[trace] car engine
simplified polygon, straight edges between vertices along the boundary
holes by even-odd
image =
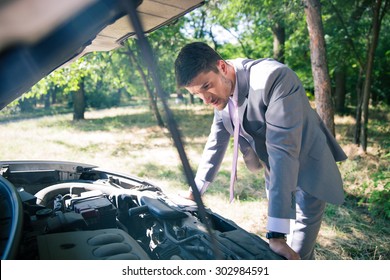
[[[200,219],[196,204],[182,204],[166,196],[159,187],[135,177],[108,172],[87,166],[77,165],[63,165],[49,170],[49,166],[40,164],[38,168],[3,163],[0,175],[4,178],[0,186],[12,187],[20,198],[22,215],[18,218],[10,210],[4,209],[1,220],[18,223],[20,228],[20,238],[12,238],[15,249],[12,259],[85,259],[89,260],[102,259],[156,260],[223,259],[227,260],[252,259],[281,259],[270,250],[267,243],[258,236],[244,230],[231,221],[207,209],[207,218],[212,226],[212,237]],[[2,191],[1,196],[3,207],[12,203],[6,191]],[[1,228],[2,236],[7,235],[7,225]]]

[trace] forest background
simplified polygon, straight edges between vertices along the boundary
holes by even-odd
[[[172,107],[184,140],[191,164],[195,171],[212,119],[212,110],[187,93],[176,91],[173,66],[176,55],[181,47],[192,41],[206,41],[225,58],[247,57],[252,58],[271,57],[288,65],[298,74],[314,107],[321,112],[348,156],[348,160],[340,164],[347,198],[343,206],[328,206],[316,253],[318,259],[390,259],[390,130],[389,126],[390,110],[390,38],[389,1],[377,0],[336,0],[320,1],[249,0],[211,1],[175,22],[148,35],[148,40],[152,47],[166,99]],[[123,47],[114,51],[90,54],[66,67],[57,70],[41,81],[22,97],[0,112],[0,125],[3,141],[0,151],[2,159],[45,159],[82,161],[148,178],[159,183],[173,193],[187,188],[181,165],[166,129],[166,120],[150,74],[140,55],[136,40],[128,40]],[[235,205],[228,206],[227,188],[229,177],[229,160],[226,160],[217,179],[206,196],[205,201],[246,229],[261,235],[265,233],[266,205],[263,179],[249,174],[241,164]],[[312,44],[316,38],[323,41],[324,57],[316,57],[314,53],[322,48]],[[319,74],[325,77],[324,87],[315,82]],[[313,35],[315,26],[318,33]]]

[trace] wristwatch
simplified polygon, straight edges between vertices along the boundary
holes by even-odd
[[[286,234],[277,232],[267,232],[266,234],[266,238],[269,239],[282,239],[286,240],[287,238],[286,239]]]

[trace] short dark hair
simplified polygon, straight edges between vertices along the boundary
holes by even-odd
[[[207,72],[211,71],[218,72],[216,64],[218,60],[223,60],[221,56],[213,49],[205,43],[201,42],[194,42],[184,46],[179,53],[176,59],[175,64],[175,70],[176,80],[178,88],[184,87],[190,84],[195,77],[199,74],[203,72]]]

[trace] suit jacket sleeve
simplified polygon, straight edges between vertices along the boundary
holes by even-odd
[[[209,136],[203,152],[202,156],[196,175],[196,180],[211,182],[213,181],[219,169],[227,148],[230,138],[230,134],[223,125],[221,113],[215,110],[214,117]]]

